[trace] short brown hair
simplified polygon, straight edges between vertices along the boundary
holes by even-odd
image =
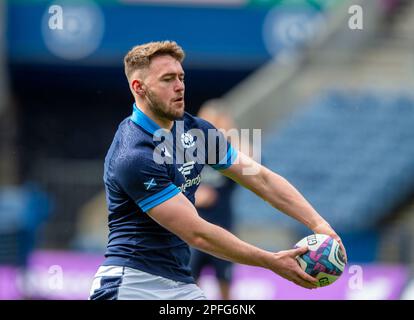
[[[124,63],[125,73],[128,79],[129,79],[133,72],[137,70],[149,67],[152,58],[162,55],[169,55],[178,60],[180,63],[184,60],[185,54],[182,48],[174,41],[160,41],[156,42],[151,42],[140,45],[134,47],[125,55],[124,59]]]

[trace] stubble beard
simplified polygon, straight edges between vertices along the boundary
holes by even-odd
[[[172,110],[164,103],[160,100],[156,94],[149,90],[147,90],[147,94],[146,95],[148,103],[148,105],[150,109],[157,117],[161,118],[165,118],[171,121],[174,121],[182,118],[184,114],[184,108],[179,110]]]

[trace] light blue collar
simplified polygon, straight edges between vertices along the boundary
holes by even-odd
[[[161,129],[161,127],[156,123],[142,111],[137,107],[135,103],[133,105],[133,112],[130,118],[133,122],[141,127],[146,131],[151,134],[154,135],[157,130]]]

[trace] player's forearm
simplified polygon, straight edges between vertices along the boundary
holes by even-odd
[[[262,267],[266,268],[268,265],[268,261],[272,253],[266,251],[249,244],[241,240],[231,233],[224,229],[218,226],[205,221],[195,233],[193,238],[190,244],[200,250],[206,252],[219,258],[242,264]]]
[[[317,226],[326,222],[317,212],[312,206],[293,185],[289,183],[286,179],[267,169],[263,168],[261,179],[262,186],[260,189],[259,195],[273,206],[283,212],[301,222],[313,230]]]
[[[238,162],[227,170],[223,171],[224,174],[250,190],[269,203],[274,207],[301,222],[313,230],[319,225],[326,224],[326,222],[300,193],[284,178],[268,169],[242,153],[240,151],[237,158]]]

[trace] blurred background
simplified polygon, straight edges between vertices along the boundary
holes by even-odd
[[[231,298],[236,299],[414,299],[414,71],[414,6],[410,0],[114,0],[77,1],[11,0],[0,3],[0,299],[87,299],[91,282],[105,251],[107,232],[107,212],[103,190],[103,160],[119,122],[130,114],[132,100],[123,71],[123,56],[134,45],[150,41],[168,39],[177,41],[186,51],[186,109],[194,115],[206,100],[220,97],[239,127],[262,130],[262,163],[291,181],[340,234],[347,249],[349,262],[344,274],[335,284],[309,293],[264,270],[236,265],[231,286]],[[242,239],[272,251],[288,249],[311,231],[267,205],[251,192],[237,187],[232,200],[235,216],[235,233]],[[200,282],[208,297],[214,299],[219,295],[216,280],[207,268]]]

